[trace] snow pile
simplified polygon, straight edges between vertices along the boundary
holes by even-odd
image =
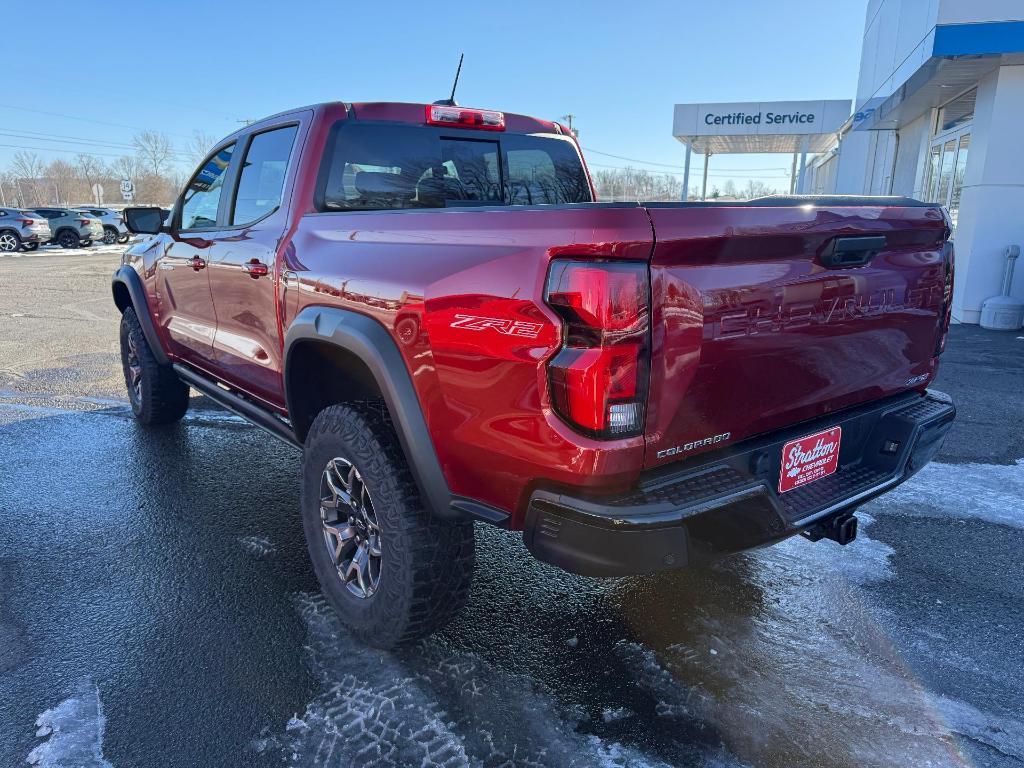
[[[952,517],[960,519],[973,519],[1020,528],[1024,526],[1024,460],[1011,465],[965,464],[953,465],[930,463],[909,481],[871,503],[867,508],[894,514],[923,517]]]
[[[87,682],[80,685],[74,695],[39,715],[36,721],[37,737],[47,739],[28,754],[27,762],[39,768],[114,768],[102,755],[102,745],[105,722],[98,689],[94,684]]]

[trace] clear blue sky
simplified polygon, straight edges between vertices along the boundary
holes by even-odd
[[[606,2],[326,2],[245,2],[238,0],[114,2],[93,6],[70,3],[44,20],[45,36],[7,35],[1,56],[12,75],[0,93],[0,145],[28,145],[47,159],[80,151],[117,155],[128,150],[70,141],[128,144],[136,128],[158,128],[183,147],[197,127],[219,137],[237,129],[239,120],[264,116],[290,107],[327,100],[430,101],[447,96],[459,52],[467,54],[457,97],[463,105],[496,108],[554,119],[573,112],[584,148],[682,168],[683,148],[671,135],[673,103],[686,102],[853,98],[867,0],[765,2],[761,0]],[[715,156],[711,181],[721,186],[730,177],[741,187],[751,174],[780,187],[787,186],[789,156]],[[586,152],[592,165],[659,168]],[[0,146],[0,168],[6,167],[17,147]]]

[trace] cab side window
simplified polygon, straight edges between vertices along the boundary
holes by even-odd
[[[292,125],[256,134],[252,139],[245,154],[240,173],[237,191],[230,221],[232,225],[248,224],[268,215],[280,206],[289,159],[298,127]]]
[[[224,183],[235,145],[233,144],[223,148],[207,159],[194,176],[182,196],[180,230],[209,228],[217,226],[217,214]]]

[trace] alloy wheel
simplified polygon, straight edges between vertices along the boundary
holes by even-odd
[[[103,243],[107,245],[111,245],[115,244],[118,238],[117,232],[112,229],[104,229]]]
[[[374,595],[379,586],[382,556],[381,535],[370,494],[359,472],[351,462],[337,456],[328,462],[323,472],[320,487],[320,511],[325,545],[340,578],[349,592],[357,598],[365,599]]]
[[[20,245],[18,239],[15,235],[8,232],[0,234],[0,252],[13,252],[17,251]]]
[[[138,347],[133,334],[129,333],[127,336],[127,366],[128,380],[131,398],[136,405],[141,404],[142,392],[142,366],[140,357]]]

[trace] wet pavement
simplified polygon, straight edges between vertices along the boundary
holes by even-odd
[[[864,507],[862,535],[849,547],[795,540],[702,568],[643,578],[590,581],[532,561],[516,535],[478,526],[478,567],[468,610],[440,635],[395,654],[370,650],[351,640],[316,591],[297,514],[298,454],[196,397],[183,424],[147,431],[130,420],[116,358],[117,314],[108,298],[115,253],[44,254],[0,262],[0,596],[0,766],[313,766],[1024,766],[1024,479],[1024,339],[963,327],[954,328],[938,386],[956,396],[961,415],[938,461],[900,489]]]

